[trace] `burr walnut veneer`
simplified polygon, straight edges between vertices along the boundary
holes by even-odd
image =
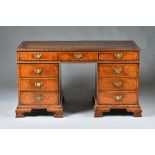
[[[94,105],[95,117],[99,117],[103,115],[104,112],[108,112],[112,109],[125,109],[129,112],[133,112],[134,116],[141,116],[141,109],[139,105],[138,93],[139,83],[139,64],[140,50],[134,41],[25,41],[20,44],[17,49],[18,90],[19,103],[16,110],[16,116],[20,117],[24,116],[24,113],[29,112],[33,109],[45,109],[49,112],[54,112],[56,117],[63,117],[63,112],[61,88],[61,77],[60,70],[61,64],[66,62],[71,63],[97,63],[96,76],[96,90],[94,96]]]

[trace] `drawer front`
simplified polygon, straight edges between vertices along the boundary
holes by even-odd
[[[20,77],[24,77],[22,78],[27,77],[48,77],[57,78],[59,73],[59,69],[58,64],[18,64],[19,76]]]
[[[18,60],[21,61],[47,61],[54,60],[58,60],[58,53],[56,52],[19,52],[18,55]]]
[[[49,104],[58,104],[58,92],[20,92],[20,104],[36,104],[40,105]]]
[[[61,52],[59,55],[59,60],[64,61],[94,61],[98,60],[98,53],[96,52],[83,52],[85,53],[81,52]]]
[[[117,105],[124,104],[138,104],[137,97],[137,93],[133,91],[127,91],[129,92],[125,91],[99,91],[98,96],[98,103],[101,104],[113,104]]]
[[[99,78],[98,85],[99,90],[136,90],[138,87],[138,79],[136,78]]]
[[[19,87],[21,91],[58,91],[58,79],[20,79],[19,82]]]
[[[103,52],[101,53],[100,51],[99,56],[99,60],[110,61],[108,60],[115,61],[122,61],[120,60],[124,61],[122,60],[129,61],[138,61],[139,59],[139,53],[137,52]]]
[[[99,77],[138,77],[138,64],[98,64],[98,71]]]

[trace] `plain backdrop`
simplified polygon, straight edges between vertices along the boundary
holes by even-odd
[[[155,128],[155,124],[152,124],[152,116],[154,121],[155,119],[154,93],[155,79],[155,27],[97,27],[90,27],[92,26],[84,27],[35,27],[0,27],[0,95],[0,119],[4,120],[5,116],[11,121],[10,118],[15,118],[15,109],[18,103],[17,93],[16,56],[16,47],[23,41],[29,40],[36,41],[72,40],[134,40],[141,49],[141,54],[140,61],[141,59],[140,72],[140,92],[141,98],[140,103],[142,107],[143,111],[143,116],[145,116],[149,116],[147,120],[143,117],[141,122],[135,119],[133,124],[129,124],[125,120],[123,121],[129,125],[125,126],[121,126],[121,122],[118,126],[113,126],[113,120],[116,117],[112,117],[111,124],[105,124],[104,128],[128,128],[132,128],[135,124],[134,128]],[[64,121],[64,127],[81,128],[87,127],[85,121],[81,126],[80,124],[81,120],[81,116],[85,116],[89,123],[90,122],[89,117],[92,118],[93,116],[93,106],[91,103],[91,99],[94,93],[95,85],[95,64],[90,64],[61,64],[62,83],[62,87],[65,97],[67,104],[64,105],[65,113],[65,118],[60,121]],[[0,127],[13,127],[14,121],[17,123],[15,128],[21,125],[18,121],[18,119],[14,119],[9,125],[5,120],[3,125],[2,123]],[[92,124],[87,125],[88,129],[89,127],[102,128],[100,122],[93,120]],[[73,126],[67,119],[74,119],[72,115],[73,115],[77,118],[79,123]],[[55,120],[55,124],[54,128],[62,126]],[[27,123],[28,127],[36,127],[40,127],[39,125],[31,126],[31,123]],[[68,124],[65,124],[65,119],[67,120]],[[98,122],[98,126],[94,125]],[[48,123],[46,127],[49,128]],[[107,121],[104,118],[103,121]],[[92,111],[89,113],[90,109]],[[23,119],[26,120],[27,118]]]

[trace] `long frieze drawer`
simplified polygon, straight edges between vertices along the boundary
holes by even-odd
[[[19,97],[20,95],[20,104],[38,104],[36,105],[40,104],[38,105],[51,104],[58,104],[58,92],[20,92],[19,95],[20,93]]]
[[[45,61],[56,60],[54,61],[58,60],[58,53],[56,52],[18,52],[18,60],[21,61]]]
[[[59,60],[62,61],[78,61],[76,60],[83,61],[94,61],[98,60],[98,53],[96,52],[62,52],[60,53],[59,54]]]
[[[122,60],[127,61],[135,61],[139,60],[139,53],[137,52],[129,52],[125,51],[127,52],[100,52],[99,55],[99,60],[110,61],[110,60],[113,61],[119,61],[121,60],[124,61]]]
[[[58,64],[18,64],[19,77],[48,77],[57,78],[59,73],[59,68]]]
[[[98,76],[101,77],[138,77],[138,69],[139,65],[137,64],[98,64]]]
[[[59,83],[58,79],[19,79],[19,87],[21,91],[58,91],[58,81]]]
[[[99,90],[136,90],[138,87],[138,79],[136,78],[99,78],[98,82],[98,86]]]
[[[98,103],[101,104],[114,104],[118,105],[123,104],[138,104],[137,97],[137,93],[133,91],[99,91],[98,94]]]

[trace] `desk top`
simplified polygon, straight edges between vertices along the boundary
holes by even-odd
[[[140,49],[136,44],[134,41],[24,41],[17,47],[17,51],[55,51],[59,52],[64,51],[92,51],[90,52],[97,51],[117,51],[121,50],[128,51],[139,51]]]

